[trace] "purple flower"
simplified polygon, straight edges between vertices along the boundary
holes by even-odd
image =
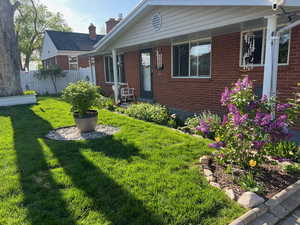
[[[270,123],[272,119],[272,115],[270,114],[264,114],[266,115],[262,118],[260,126],[261,124],[261,126],[265,126],[269,124],[270,124]]]
[[[231,92],[230,91],[227,87],[226,87],[224,91],[221,96],[221,101],[222,105],[226,105],[230,99]]]
[[[224,115],[223,118],[222,122],[222,126],[225,126],[228,121],[228,119],[227,115]]]
[[[200,125],[196,127],[197,130],[205,134],[208,134],[210,132],[209,127],[209,125],[203,120],[201,120],[200,123]]]
[[[257,102],[253,101],[251,101],[248,106],[248,110],[252,110],[257,108],[258,106]]]
[[[242,81],[242,83],[241,83],[243,88],[247,88],[251,86],[251,81],[250,83],[249,79],[247,75]]]
[[[291,107],[291,105],[289,104],[278,104],[277,107],[277,111],[279,112],[283,112],[287,109]]]
[[[240,124],[244,123],[248,118],[248,114],[244,114],[240,119]]]
[[[237,107],[233,104],[228,104],[227,108],[228,107],[229,112],[234,113],[238,111]]]
[[[219,149],[222,147],[225,147],[225,143],[221,141],[222,142],[217,142],[208,144],[208,146],[212,148]]]
[[[235,126],[238,126],[245,122],[248,118],[248,114],[246,114],[242,116],[241,116],[239,112],[237,112],[233,114],[233,121]]]
[[[263,103],[268,101],[268,99],[267,95],[263,95],[262,99],[261,97],[261,102]]]
[[[263,141],[254,141],[253,144],[254,149],[259,150],[265,145],[265,142]]]

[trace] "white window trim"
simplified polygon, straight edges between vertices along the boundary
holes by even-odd
[[[68,59],[69,71],[78,71],[79,67],[79,61],[77,60],[79,60],[78,57],[79,56],[68,56]],[[77,59],[75,64],[73,61],[71,64],[70,62],[70,58],[72,58],[70,57],[75,58]],[[76,70],[72,70],[70,69],[71,65],[76,65],[77,70],[76,68]]]
[[[245,30],[240,33],[240,49],[239,66],[241,67],[245,67],[242,62],[243,44],[243,35],[246,33],[256,31],[263,30],[263,37],[262,56],[262,63],[260,64],[251,64],[248,66],[255,67],[264,67],[265,65],[265,57],[266,39],[266,33],[267,28],[265,27],[262,27],[258,28]],[[288,66],[290,61],[290,56],[292,37],[292,32],[291,30],[289,31],[290,39],[288,49],[288,54],[287,63],[279,63],[278,66]],[[277,27],[280,27],[284,25],[281,25]]]
[[[114,83],[115,82],[109,81],[107,81],[106,71],[106,67],[105,58],[111,56],[112,58],[112,55],[104,55],[103,58],[103,63],[104,67],[103,65],[104,71],[104,76],[106,85],[107,84],[113,85]],[[126,83],[122,82],[118,82],[118,84],[122,85],[126,85],[129,83],[124,82]],[[120,55],[122,55],[121,53]]]
[[[212,48],[213,50],[212,43],[212,39],[210,36],[209,38],[195,39],[188,40],[186,41],[176,42],[172,42],[171,47],[171,78],[178,79],[209,79],[211,78],[212,70]],[[209,75],[195,76],[174,76],[173,59],[173,47],[178,45],[187,44],[188,42],[189,46],[189,50],[192,42],[210,42],[211,46],[210,67],[210,73]],[[190,65],[190,53],[189,56],[189,75],[191,70]]]

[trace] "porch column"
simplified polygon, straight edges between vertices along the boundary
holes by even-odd
[[[114,83],[114,89],[113,87],[114,93],[115,103],[118,104],[119,102],[118,98],[119,96],[118,77],[117,59],[117,53],[116,49],[113,49],[112,52],[113,63],[113,67]]]
[[[276,33],[277,27],[277,15],[267,16],[266,18],[268,22],[267,28],[266,43],[266,47],[265,64],[264,69],[263,90],[263,95],[266,95],[269,99],[273,94],[274,89],[278,88],[273,86],[276,84],[272,81],[275,79],[274,75],[275,69],[277,73],[277,60],[275,66],[274,63],[275,58],[274,55],[273,35],[277,34]],[[277,75],[276,77],[276,83],[277,85]],[[276,69],[275,68],[276,65]]]

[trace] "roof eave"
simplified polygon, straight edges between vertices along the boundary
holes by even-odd
[[[271,8],[272,0],[253,0],[249,1],[243,0],[225,0],[227,1],[221,0],[143,0],[129,15],[118,24],[116,26],[113,30],[103,37],[99,42],[94,45],[95,50],[92,50],[91,53],[97,52],[110,41],[110,39],[123,30],[131,21],[133,19],[141,13],[149,6],[270,6]],[[284,6],[295,7],[300,6],[300,0],[285,0]]]

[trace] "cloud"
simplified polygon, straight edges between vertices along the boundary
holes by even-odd
[[[67,23],[72,29],[75,32],[88,33],[88,27],[90,23],[96,21],[96,19],[91,15],[76,11],[68,6],[72,4],[72,0],[39,0],[39,2],[47,6],[49,10],[55,13],[60,12],[63,16],[63,17]],[[98,31],[102,27],[98,27]]]

